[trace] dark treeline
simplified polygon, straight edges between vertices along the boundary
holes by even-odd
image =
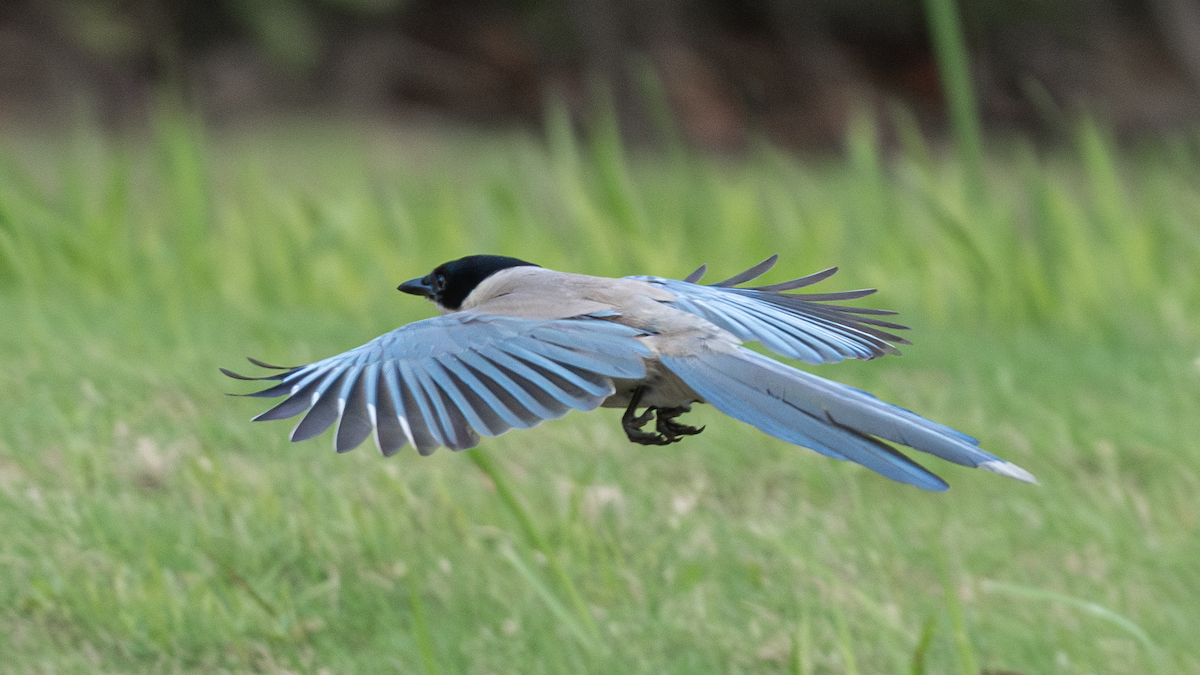
[[[937,70],[920,0],[244,0],[3,0],[0,4],[0,122],[67,117],[85,100],[111,125],[135,124],[144,119],[156,93],[169,86],[215,121],[302,110],[387,116],[442,115],[484,123],[536,123],[551,97],[563,101],[579,121],[595,109],[616,109],[628,133],[648,136],[655,110],[669,109],[688,140],[708,147],[738,147],[754,132],[792,146],[822,145],[839,138],[855,109],[875,111],[882,120],[903,109],[927,131],[940,132],[944,115]],[[1085,109],[1127,134],[1193,123],[1200,115],[1200,0],[964,0],[960,3],[982,117],[989,128],[1049,132]]]

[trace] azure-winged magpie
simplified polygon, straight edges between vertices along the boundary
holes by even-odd
[[[439,266],[426,276],[400,284],[399,290],[431,299],[444,315],[405,325],[351,351],[300,367],[276,368],[282,372],[256,379],[221,370],[238,379],[279,380],[278,384],[249,396],[287,398],[254,420],[286,419],[308,411],[290,435],[293,442],[312,438],[337,423],[333,444],[339,453],[356,447],[374,432],[378,449],[388,456],[410,443],[423,455],[443,446],[458,450],[476,446],[480,435],[492,436],[565,415],[570,409],[625,408],[623,427],[632,442],[662,446],[702,431],[676,421],[694,403],[706,403],[771,435],[834,458],[857,462],[891,479],[931,490],[946,490],[947,483],[885,442],[890,441],[958,463],[1034,483],[1032,474],[981,449],[974,438],[883,401],[863,391],[804,372],[745,348],[742,341],[757,341],[779,355],[817,364],[899,353],[892,343],[909,343],[889,331],[906,328],[879,318],[894,312],[832,304],[868,296],[873,290],[802,294],[787,293],[829,278],[836,267],[772,286],[744,287],[774,266],[777,255],[723,282],[699,286],[705,265],[682,281],[650,276],[608,278],[558,272],[510,257],[474,254]]]

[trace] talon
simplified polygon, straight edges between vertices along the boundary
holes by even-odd
[[[695,435],[701,433],[705,427],[698,428],[678,423],[673,420],[691,409],[685,407],[680,408],[660,409],[657,412],[656,428],[659,433],[675,442],[682,440],[680,436]]]
[[[623,426],[628,438],[632,442],[644,445],[667,445],[675,440],[673,436],[669,437],[665,435],[641,430],[644,425],[654,418],[656,409],[648,408],[642,415],[635,418],[630,414],[623,418]]]
[[[627,436],[631,442],[643,445],[652,445],[661,446],[668,445],[681,439],[674,437],[668,437],[657,433],[626,429]]]
[[[635,416],[636,410],[643,394],[643,387],[638,387],[632,394],[630,403],[622,418],[622,424],[628,438],[632,442],[644,445],[666,445],[678,440],[674,434],[669,435],[665,434],[642,431],[641,428],[650,421],[655,418],[656,408],[649,407],[641,415]],[[656,427],[661,433],[662,429],[661,423],[656,423]]]

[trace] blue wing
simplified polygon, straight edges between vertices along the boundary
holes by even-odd
[[[263,378],[247,378],[223,369],[226,374],[239,379],[279,380],[278,384],[248,396],[288,398],[256,417],[254,421],[290,418],[308,411],[290,435],[293,441],[310,439],[337,422],[334,445],[340,453],[358,446],[374,431],[380,452],[391,456],[409,442],[425,455],[442,445],[457,450],[476,446],[480,435],[496,436],[514,427],[525,428],[565,415],[570,409],[592,410],[614,392],[613,378],[641,379],[645,373],[643,360],[652,353],[636,338],[642,331],[590,317],[551,321],[457,313],[407,324],[349,352]]]
[[[660,286],[676,296],[676,300],[667,304],[702,317],[746,341],[757,341],[780,355],[814,364],[837,362],[846,358],[869,359],[900,352],[890,343],[909,344],[907,340],[884,330],[903,330],[907,327],[873,317],[895,314],[886,310],[850,307],[824,303],[857,299],[875,293],[874,289],[816,294],[787,294],[783,292],[815,284],[833,275],[838,268],[831,268],[799,279],[767,286],[735,288],[735,286],[757,278],[774,266],[778,256],[772,256],[760,264],[727,280],[708,286],[697,285],[706,270],[705,265],[682,281],[648,276],[632,277]]]

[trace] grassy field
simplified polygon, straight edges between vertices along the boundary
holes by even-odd
[[[1101,130],[1082,124],[1074,145],[1047,154],[1013,142],[989,159],[986,194],[969,194],[955,162],[938,158],[910,136],[902,149],[882,154],[865,123],[848,137],[845,157],[802,162],[763,146],[740,158],[703,158],[671,146],[654,155],[627,155],[608,132],[578,143],[558,121],[542,137],[368,130],[298,123],[213,134],[166,114],[151,134],[117,139],[82,129],[65,141],[11,134],[0,150],[0,672],[613,673],[1200,673],[1200,203],[1200,144],[1194,136],[1117,152]],[[779,251],[782,263],[769,282],[840,264],[826,290],[879,286],[867,305],[899,309],[915,343],[900,357],[816,369],[979,437],[986,448],[1038,475],[1036,487],[928,459],[953,488],[928,494],[773,439],[707,409],[693,416],[707,432],[664,449],[626,443],[615,411],[581,414],[485,442],[475,451],[382,459],[368,446],[338,457],[325,438],[292,446],[286,423],[248,424],[262,403],[222,395],[246,390],[217,373],[248,355],[294,365],[332,354],[433,311],[394,287],[440,262],[472,252],[501,252],[577,273],[683,275],[705,261],[720,279]]]

